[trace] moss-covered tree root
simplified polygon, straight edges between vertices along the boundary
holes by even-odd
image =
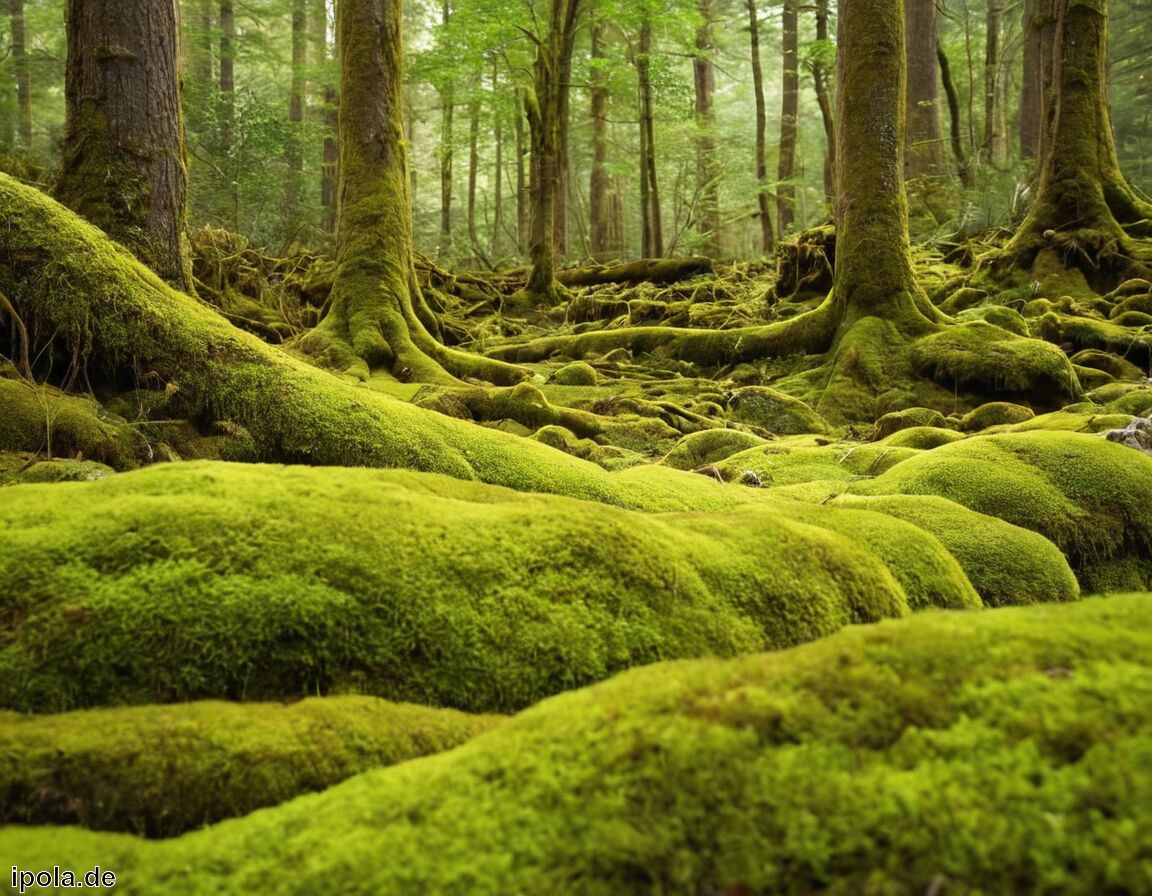
[[[314,796],[162,843],[69,829],[8,827],[0,832],[0,854],[21,868],[50,868],[65,856],[72,867],[113,867],[131,894],[306,894],[321,892],[503,896],[510,893],[824,893],[833,896],[866,893],[1058,893],[1075,896],[1152,891],[1147,838],[1152,816],[1152,596],[1144,593],[1043,608],[1011,608],[976,614],[935,613],[848,631],[791,651],[724,662],[681,662],[636,670],[599,686],[551,700],[450,753],[367,773]]]

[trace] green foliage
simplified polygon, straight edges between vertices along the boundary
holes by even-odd
[[[137,894],[309,893],[321,890],[442,894],[728,892],[923,893],[942,880],[957,894],[1142,892],[1152,888],[1146,833],[1152,823],[1152,669],[1147,645],[1152,632],[1149,594],[1138,594],[1053,607],[920,615],[910,620],[853,629],[796,650],[723,662],[683,662],[636,670],[599,686],[554,699],[450,753],[365,774],[320,794],[165,843],[51,827],[0,830],[0,852],[22,868],[51,867],[64,854],[75,867],[113,867]]]
[[[155,837],[167,837],[319,790],[366,770],[449,749],[496,726],[502,719],[347,695],[282,704],[195,703],[170,706],[100,709],[46,716],[21,716],[0,711],[0,792],[6,796],[0,807],[0,824],[76,824],[96,830],[119,830]]]

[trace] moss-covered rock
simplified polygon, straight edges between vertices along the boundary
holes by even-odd
[[[891,448],[909,448],[919,450],[929,450],[964,438],[963,434],[954,430],[941,428],[934,426],[913,426],[897,431],[883,440],[884,445]]]
[[[827,423],[808,405],[801,400],[769,387],[751,386],[735,390],[728,399],[729,414],[734,420],[760,427],[769,432],[780,435],[815,433],[824,433],[828,431]]]
[[[1144,376],[1143,371],[1126,359],[1112,353],[1095,349],[1084,349],[1073,355],[1071,360],[1074,364],[1097,369],[1106,373],[1117,380],[1141,381]]]
[[[598,381],[598,375],[595,369],[589,363],[577,361],[560,368],[553,374],[552,382],[558,385],[567,386],[595,386]]]
[[[860,482],[854,489],[867,494],[932,494],[945,497],[970,508],[1042,534],[1061,548],[1085,591],[1097,590],[1112,563],[1124,562],[1142,570],[1144,587],[1152,587],[1152,458],[1095,436],[1079,433],[1040,430],[970,438],[906,460],[875,480]]]
[[[965,432],[978,432],[994,426],[1001,426],[1018,424],[1033,419],[1035,415],[1031,408],[1007,402],[991,402],[980,406],[963,417],[960,428]]]
[[[319,790],[366,770],[449,749],[499,724],[504,719],[353,696],[308,699],[290,704],[239,704],[218,702],[90,710],[47,716],[23,716],[0,711],[0,794],[0,824],[77,824],[85,827],[167,837]]]
[[[943,428],[947,425],[944,416],[938,411],[928,408],[914,407],[904,410],[891,412],[882,416],[877,420],[873,438],[877,440],[883,439],[900,430],[915,427],[928,427]]]
[[[115,473],[112,468],[94,461],[70,460],[53,460],[34,463],[18,475],[21,482],[40,483],[74,481],[92,481],[104,478]]]
[[[739,430],[726,429],[710,429],[690,434],[681,439],[672,450],[662,459],[663,463],[680,470],[694,470],[708,464],[713,464],[739,452],[767,444],[766,440],[751,433]]]
[[[749,652],[817,638],[845,624],[907,613],[908,597],[885,561],[862,541],[783,518],[767,502],[748,503],[755,490],[731,489],[747,506],[722,514],[647,515],[569,499],[520,493],[436,476],[386,471],[264,467],[200,462],[158,466],[96,482],[9,487],[0,506],[0,706],[40,712],[112,703],[143,703],[218,697],[259,699],[354,691],[395,699],[484,711],[518,708],[551,694],[605,677],[628,666],[673,657]],[[677,475],[689,486],[706,478],[652,467],[623,472],[643,491],[645,477]]]
[[[10,827],[0,831],[0,853],[21,868],[50,868],[66,855],[73,867],[112,867],[138,896],[181,893],[214,894],[347,892],[496,894],[719,893],[924,893],[946,881],[949,893],[1057,892],[1077,896],[1152,889],[1146,838],[1152,816],[1152,596],[1135,594],[1053,607],[920,615],[910,620],[854,629],[788,652],[724,662],[683,662],[636,670],[599,686],[552,700],[450,753],[364,774],[323,793],[163,843],[72,829]]]

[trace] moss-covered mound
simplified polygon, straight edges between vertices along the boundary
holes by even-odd
[[[125,836],[48,828],[8,828],[0,833],[0,853],[19,867],[113,867],[134,895],[325,892],[478,894],[741,893],[1137,893],[1152,890],[1147,834],[1152,822],[1152,595],[1133,595],[1053,607],[958,614],[936,613],[848,631],[792,651],[725,662],[682,662],[633,671],[608,683],[550,701],[451,753],[365,774],[320,794],[171,841],[149,842]]]
[[[389,702],[369,697],[311,698],[291,704],[244,704],[205,702],[178,705],[88,710],[51,716],[21,716],[0,711],[0,823],[75,824],[95,829],[121,830],[152,836],[171,836],[324,788],[366,770],[449,749],[499,724],[503,718]]]
[[[1041,430],[971,438],[910,458],[870,482],[859,482],[854,489],[867,494],[941,495],[976,511],[1043,534],[1063,550],[1086,591],[1152,588],[1152,457],[1089,434]]]
[[[254,699],[347,691],[479,711],[518,709],[543,697],[604,678],[626,667],[667,658],[740,653],[794,644],[827,634],[847,623],[905,614],[910,599],[886,560],[861,540],[782,515],[766,500],[726,514],[644,514],[554,496],[532,495],[425,474],[347,469],[288,468],[199,462],[159,466],[94,482],[6,488],[0,516],[0,707],[42,712],[113,703],[145,703],[220,697]],[[955,605],[955,594],[970,587],[942,545],[914,528],[905,527],[920,556],[947,572],[922,602]],[[646,469],[703,483],[704,477]]]

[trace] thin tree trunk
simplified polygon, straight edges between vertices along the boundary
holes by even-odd
[[[183,130],[178,84],[178,13],[174,0],[139,0],[133,4],[113,0],[70,0],[67,19],[68,47],[65,92],[67,114],[57,195],[60,200],[129,248],[147,265],[180,289],[191,292],[193,284],[186,228],[186,176]]]
[[[798,13],[796,0],[784,0],[782,15],[782,74],[783,80],[779,151],[777,198],[778,218],[778,231],[781,237],[792,227],[795,219],[795,187],[791,182],[795,173],[799,85],[798,56]]]
[[[589,187],[589,213],[591,237],[591,256],[600,262],[611,256],[615,247],[610,247],[610,177],[607,169],[608,151],[607,116],[609,98],[606,73],[603,67],[604,60],[603,45],[607,28],[604,19],[597,17],[593,24],[591,34],[591,50],[592,60],[590,97],[593,153]]]
[[[320,75],[314,95],[319,111],[322,138],[320,162],[320,200],[322,211],[321,226],[326,233],[334,233],[336,222],[338,159],[337,132],[338,124],[337,93],[329,72],[328,13],[326,0],[312,0],[310,28],[315,71]]]
[[[955,86],[948,57],[942,46],[937,43],[937,56],[942,82],[948,105],[951,144],[956,163],[958,176],[965,187],[970,189],[974,184],[973,173],[964,149],[964,144],[962,131],[960,99]]]
[[[642,255],[649,258],[663,257],[664,252],[660,201],[657,174],[652,87],[650,75],[650,61],[652,50],[653,34],[650,14],[646,10],[640,29],[639,46],[635,61],[638,84],[640,141],[640,161],[642,221]]]
[[[909,178],[942,173],[946,167],[939,117],[937,81],[937,13],[935,0],[906,0],[906,45],[907,65],[905,177]]]
[[[10,51],[13,59],[13,69],[16,82],[18,134],[20,146],[26,151],[31,148],[33,123],[31,99],[31,68],[28,54],[24,0],[11,0],[10,11],[11,36],[12,40]]]
[[[749,22],[751,62],[756,109],[755,130],[756,143],[755,150],[755,167],[758,184],[757,193],[761,231],[761,250],[765,255],[773,251],[775,244],[770,193],[767,183],[767,136],[766,109],[760,53],[758,13],[755,0],[746,0]]]
[[[221,154],[227,156],[231,151],[234,137],[235,119],[235,52],[236,30],[233,0],[221,0],[219,10],[220,43],[219,60],[220,144]]]
[[[516,143],[516,226],[517,252],[521,255],[525,255],[529,234],[529,211],[526,160],[529,151],[524,127],[525,121],[523,107],[525,99],[522,92],[517,95],[520,100],[516,108],[514,118],[514,127]]]
[[[305,105],[305,68],[307,63],[306,48],[309,36],[307,30],[307,0],[293,0],[291,43],[292,66],[288,115],[288,130],[285,143],[287,177],[282,211],[286,238],[293,239],[299,233],[301,216],[303,180],[303,129]]]
[[[720,252],[719,197],[718,173],[716,159],[714,108],[715,81],[713,23],[715,15],[714,0],[696,0],[702,23],[697,31],[693,61],[695,92],[697,184],[697,228],[702,238],[701,247],[703,254],[713,257]]]
[[[477,191],[479,160],[479,144],[480,106],[479,99],[473,98],[469,103],[469,161],[467,191],[467,225],[470,247],[474,257],[479,260],[483,258],[484,254],[479,245],[476,219]]]
[[[451,212],[453,185],[453,158],[454,154],[453,137],[454,86],[450,80],[441,89],[441,131],[439,155],[440,161],[440,207],[441,211],[440,232],[440,251],[445,254],[452,249],[452,217]],[[445,30],[449,26],[451,18],[450,0],[444,0],[442,6],[441,25]]]
[[[1051,0],[1025,0],[1023,16],[1024,45],[1022,82],[1019,121],[1021,157],[1032,159],[1041,159],[1048,142],[1051,121],[1046,116],[1046,100],[1052,87],[1055,20],[1051,11]]]
[[[1000,58],[1001,0],[987,0],[985,61],[984,74],[984,134],[981,149],[982,161],[986,164],[993,164],[996,160],[996,149],[999,139],[997,124],[998,111],[997,104],[997,92]]]
[[[492,111],[494,134],[494,206],[491,233],[491,250],[494,260],[501,258],[503,218],[503,123],[503,117],[499,99],[500,92],[498,62],[494,56],[492,63]]]
[[[826,150],[824,164],[824,183],[825,195],[829,204],[834,203],[834,177],[836,150],[836,144],[833,108],[827,66],[818,55],[811,64],[815,92],[820,110],[826,141]],[[826,46],[829,39],[828,20],[828,0],[817,0],[815,13],[817,41]]]
[[[560,69],[560,98],[557,116],[558,120],[558,149],[556,202],[554,212],[553,237],[556,256],[560,258],[566,257],[569,249],[568,226],[569,194],[572,186],[570,180],[569,125],[570,118],[571,52],[569,52]]]

